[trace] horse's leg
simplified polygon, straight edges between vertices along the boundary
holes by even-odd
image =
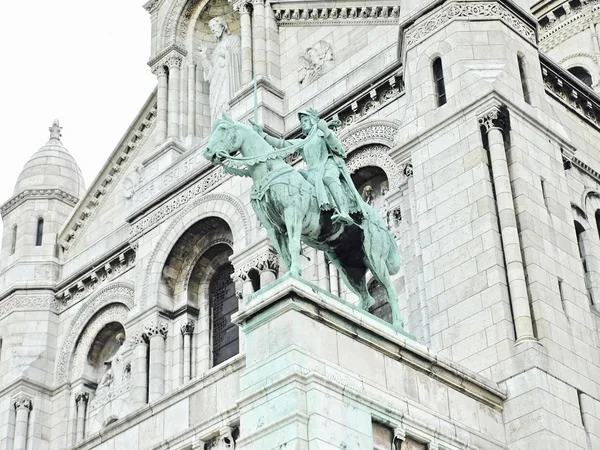
[[[284,219],[287,232],[288,244],[288,250],[291,262],[288,270],[294,275],[301,277],[301,236],[303,216],[301,214],[297,205],[292,205],[284,210]]]
[[[356,273],[351,276],[343,265],[339,260],[335,252],[331,251],[326,253],[327,256],[332,263],[338,270],[338,272],[348,288],[359,297],[360,301],[359,307],[367,311],[376,302],[370,294],[366,282],[366,269],[357,275]]]

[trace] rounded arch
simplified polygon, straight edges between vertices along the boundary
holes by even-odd
[[[230,250],[228,251],[226,243],[222,242],[216,242],[211,247],[200,253],[188,278],[187,285],[186,295],[188,303],[195,303],[198,307],[200,298],[208,299],[209,295],[209,287],[211,279],[218,269],[229,262]]]
[[[91,319],[87,324],[77,340],[74,353],[72,360],[70,374],[70,379],[73,380],[82,376],[87,355],[97,336],[106,326],[114,322],[124,325],[128,318],[129,308],[122,304],[117,303],[106,306],[95,315]]]
[[[373,166],[381,168],[384,172],[389,182],[389,188],[391,192],[397,191],[406,179],[406,177],[400,165],[395,163],[388,153],[389,148],[382,145],[368,145],[350,154],[346,164],[349,172],[351,174],[364,167]]]
[[[393,146],[395,137],[400,127],[399,121],[385,120],[375,120],[351,126],[343,130],[339,134],[339,138],[348,154],[359,148],[368,145],[372,145],[376,144],[385,146],[389,148]]]
[[[129,312],[134,306],[134,290],[131,284],[123,282],[115,282],[101,289],[87,301],[75,316],[71,322],[68,333],[61,347],[57,360],[55,372],[55,379],[58,384],[66,382],[78,339],[90,320],[101,310],[112,303],[125,305]]]
[[[250,245],[250,223],[248,215],[243,205],[236,199],[229,195],[221,193],[219,194],[209,194],[196,200],[172,219],[167,229],[163,232],[152,253],[146,267],[143,285],[139,302],[141,312],[147,305],[146,300],[149,294],[157,294],[159,288],[162,271],[170,251],[182,235],[194,224],[204,219],[215,217],[223,220],[230,228],[233,238],[233,251],[240,250]]]

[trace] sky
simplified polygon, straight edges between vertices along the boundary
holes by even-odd
[[[87,189],[157,83],[147,64],[150,54],[150,15],[142,7],[144,0],[105,0],[98,2],[75,0],[0,1],[0,47],[4,65],[0,73],[0,133],[2,137],[0,168],[0,205],[12,196],[17,178],[28,158],[49,140],[49,128],[56,117],[61,121],[63,144],[75,159],[82,171]]]

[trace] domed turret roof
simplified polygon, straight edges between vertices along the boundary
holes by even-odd
[[[25,165],[18,178],[14,191],[15,195],[27,190],[48,188],[53,189],[61,189],[80,199],[85,191],[84,181],[79,167],[74,159],[62,144],[59,122],[55,120],[50,130],[50,140],[35,153]]]

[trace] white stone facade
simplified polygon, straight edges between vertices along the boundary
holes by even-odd
[[[75,161],[61,143],[58,122],[51,129],[51,140],[25,165],[12,197],[0,207],[4,226],[0,265],[0,450],[120,449],[405,449],[600,449],[600,175],[600,108],[596,3],[537,3],[530,13],[510,0],[393,1],[389,3],[150,0],[145,6],[152,22],[151,70],[157,75],[157,86],[92,184],[86,189]],[[302,282],[285,274],[250,206],[251,181],[225,174],[201,156],[212,128],[209,93],[197,47],[216,48],[207,23],[222,16],[241,43],[241,87],[229,101],[228,110],[240,122],[257,116],[271,135],[299,137],[297,110],[313,106],[324,118],[341,120],[338,134],[348,154],[347,166],[360,193],[382,213],[398,242],[404,264],[395,280],[407,333],[388,327],[385,305],[377,304],[373,315],[355,309],[356,301],[322,253],[307,248]],[[371,292],[378,301],[381,285],[369,279]],[[581,72],[566,70],[584,66],[593,81],[587,83]]]

